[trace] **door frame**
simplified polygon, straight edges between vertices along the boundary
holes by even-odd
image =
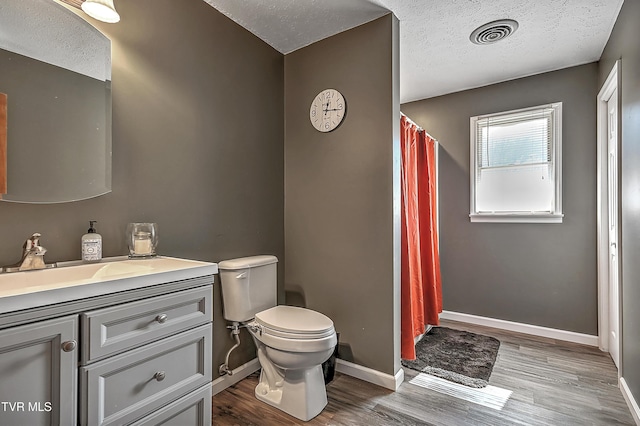
[[[608,200],[608,137],[607,133],[608,119],[607,101],[615,90],[618,89],[618,164],[620,164],[620,143],[621,137],[620,114],[621,94],[619,89],[620,65],[620,60],[617,60],[597,96],[597,224],[598,308],[598,334],[599,348],[604,351],[609,352],[609,253],[608,221],[609,217]],[[621,319],[622,307],[619,299],[618,303],[619,321],[619,377],[622,365],[622,323]],[[620,256],[622,250],[620,238],[620,221],[618,221],[618,270],[619,295],[623,294],[621,289]],[[620,168],[618,168],[618,193],[620,186]],[[620,204],[620,197],[618,197],[618,205],[615,211],[619,212]]]

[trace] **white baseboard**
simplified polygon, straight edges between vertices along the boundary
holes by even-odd
[[[620,383],[620,388],[624,398],[629,408],[636,425],[640,425],[640,408],[638,405],[626,383],[626,381],[621,377],[619,381]]]
[[[212,382],[212,394],[215,395],[220,392],[242,380],[260,369],[260,364],[258,358],[254,358],[254,359],[232,370],[233,375],[227,375],[221,376]]]
[[[336,371],[386,388],[391,390],[396,391],[400,385],[404,380],[404,371],[402,368],[394,375],[383,373],[363,366],[339,359],[336,359]],[[259,358],[254,359],[234,369],[232,375],[221,376],[212,382],[212,394],[215,395],[220,392],[242,380],[260,369]]]
[[[404,380],[404,371],[401,367],[395,375],[386,374],[376,370],[343,360],[338,358],[336,361],[336,371],[383,387],[391,390],[396,391]]]
[[[441,319],[463,322],[495,328],[527,334],[587,345],[598,347],[599,343],[598,336],[584,334],[568,331],[503,320],[473,315],[448,311],[443,311],[440,315]]]

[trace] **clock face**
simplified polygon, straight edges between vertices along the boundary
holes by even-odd
[[[325,89],[318,94],[311,103],[310,112],[310,120],[313,126],[320,132],[330,132],[340,125],[346,114],[346,103],[342,94],[334,89]]]

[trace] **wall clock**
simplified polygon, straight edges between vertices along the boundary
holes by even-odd
[[[314,99],[311,104],[310,111],[310,120],[313,126],[320,132],[329,132],[338,127],[343,120],[346,114],[346,102],[344,96],[338,91],[334,89],[324,89]]]

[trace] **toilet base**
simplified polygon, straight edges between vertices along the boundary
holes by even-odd
[[[255,389],[255,395],[257,399],[281,410],[292,416],[304,421],[308,421],[317,416],[327,404],[326,390],[321,365],[317,365],[306,369],[280,370],[279,373],[284,375],[283,380],[279,380],[275,386],[270,387],[265,372],[264,364],[260,376],[260,382]],[[266,368],[274,367],[273,364]]]

